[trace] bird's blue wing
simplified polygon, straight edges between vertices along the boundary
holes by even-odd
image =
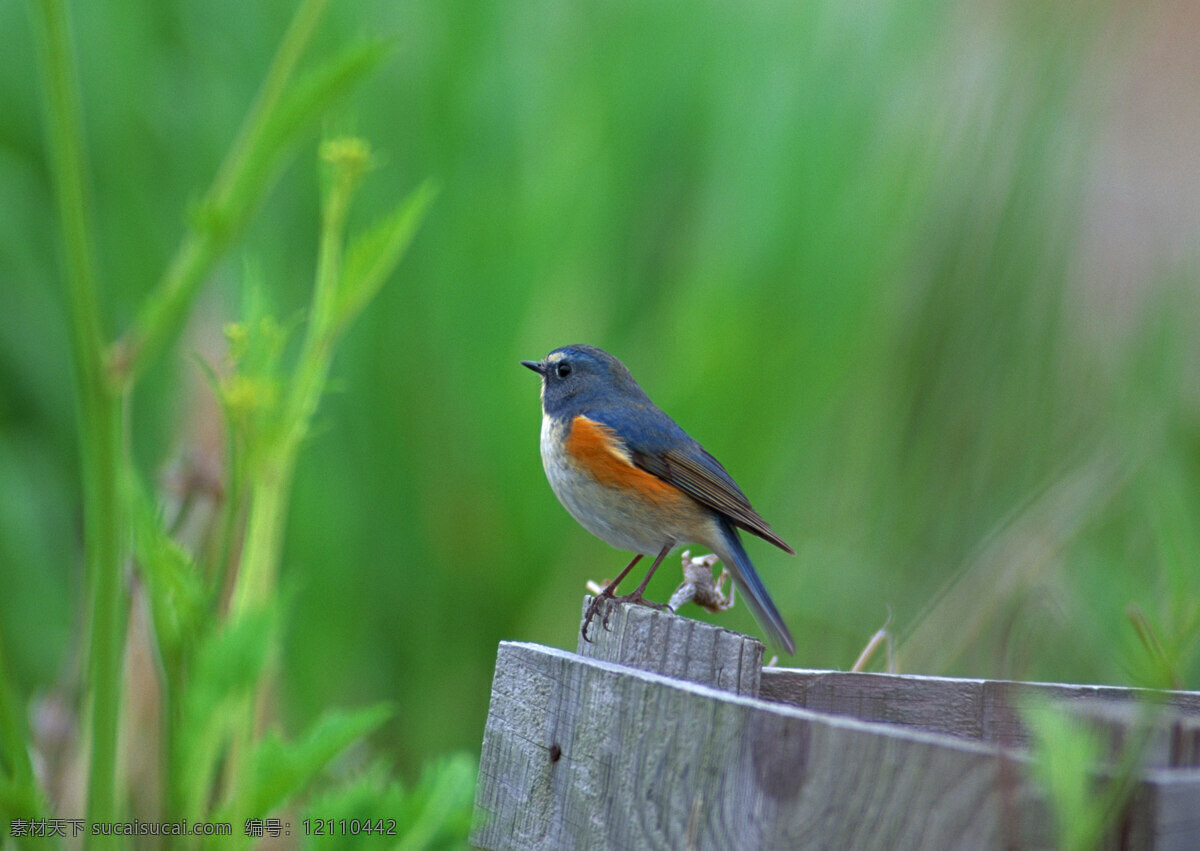
[[[618,420],[601,410],[588,412],[587,416],[611,427],[621,438],[635,465],[685,492],[701,503],[727,516],[735,525],[772,543],[789,553],[795,552],[753,508],[744,494],[721,464],[668,416],[647,400],[644,407],[639,406],[633,415],[624,415]]]

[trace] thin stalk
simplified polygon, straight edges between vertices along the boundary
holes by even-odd
[[[352,197],[371,161],[366,144],[358,140],[339,140],[322,145],[322,156],[332,165],[330,185],[324,198],[316,278],[305,338],[281,413],[280,431],[256,470],[250,496],[246,540],[231,603],[231,618],[236,619],[266,605],[274,592],[284,537],[291,483],[298,454],[324,390],[333,356],[337,324],[337,297],[342,267],[346,222]],[[240,718],[225,773],[230,801],[239,817],[257,815],[243,812],[242,793],[259,712],[271,680],[269,673],[261,680],[256,694],[247,696],[239,708]]]
[[[218,538],[212,560],[213,567],[210,574],[212,592],[215,599],[220,599],[225,591],[233,551],[234,537],[244,502],[244,482],[243,469],[244,461],[240,456],[236,436],[232,425],[226,417],[225,429],[226,433],[225,442],[228,474],[219,524]]]
[[[259,93],[201,206],[204,212],[203,223],[193,223],[155,290],[150,295],[129,332],[114,344],[107,364],[117,379],[131,381],[160,354],[177,334],[197,291],[220,254],[256,201],[262,181],[253,173],[263,168],[253,154],[324,11],[327,0],[306,0],[295,13],[275,55]]]
[[[323,155],[332,162],[332,180],[323,207],[317,271],[306,334],[281,415],[281,430],[256,475],[252,486],[246,544],[232,601],[233,617],[265,604],[274,587],[286,519],[287,501],[296,459],[324,390],[332,360],[337,322],[337,292],[341,272],[346,222],[351,198],[370,162],[366,145],[357,140],[341,140],[323,145]]]
[[[48,156],[62,229],[72,354],[77,395],[84,501],[84,538],[90,607],[89,672],[90,757],[87,816],[92,822],[111,821],[116,814],[115,768],[120,699],[120,674],[126,612],[120,570],[122,516],[119,489],[121,394],[107,379],[99,297],[87,197],[80,98],[64,0],[39,0],[33,6],[40,68],[44,84],[44,103]]]

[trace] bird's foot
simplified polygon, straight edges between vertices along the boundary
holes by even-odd
[[[620,596],[615,596],[608,587],[595,594],[590,602],[584,616],[581,632],[584,640],[589,642],[593,641],[588,635],[589,626],[599,613],[601,616],[600,623],[603,628],[610,631],[609,619],[615,605],[628,603],[646,606],[661,611],[669,611],[670,607],[666,604],[658,603],[648,600],[638,591]]]
[[[661,611],[668,610],[669,606],[666,604],[654,602],[647,599],[640,593],[636,591],[633,593],[618,597],[613,597],[613,601],[617,603],[629,603],[646,606]]]
[[[606,601],[617,603],[630,602],[649,606],[661,610],[668,608],[667,606],[649,601],[644,598],[643,593],[650,579],[673,545],[673,540],[664,545],[645,577],[634,592],[628,595],[617,597],[613,593],[621,581],[638,562],[642,558],[642,554],[636,554],[633,558],[617,577],[594,596],[587,609],[581,630],[583,639],[589,643],[588,628],[603,602],[605,606],[602,622],[604,628],[609,629],[608,623],[611,607]]]
[[[584,640],[591,643],[588,633],[589,626],[603,603],[615,599],[610,585],[601,590],[595,593],[586,610],[581,629],[581,633]],[[601,623],[604,628],[608,629],[608,608],[605,604],[605,611]]]

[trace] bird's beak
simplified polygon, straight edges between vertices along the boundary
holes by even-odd
[[[545,375],[545,367],[542,362],[532,361],[521,361],[520,363],[524,366],[542,375]]]

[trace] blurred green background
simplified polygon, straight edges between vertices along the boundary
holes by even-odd
[[[290,600],[280,712],[297,727],[328,706],[394,700],[399,714],[376,740],[408,775],[437,753],[479,748],[497,642],[508,638],[574,648],[585,580],[612,577],[628,559],[579,528],[556,502],[540,469],[537,379],[516,363],[573,341],[598,344],[622,358],[652,397],[723,462],[798,557],[751,539],[747,547],[797,639],[796,666],[846,668],[890,614],[902,672],[1199,687],[1200,373],[1197,329],[1196,103],[1170,60],[1179,3],[1148,7],[1137,18],[1097,3],[765,2],[694,5],[626,2],[538,3],[423,0],[339,4],[326,17],[316,50],[366,35],[394,39],[394,55],[330,121],[328,131],[365,135],[384,156],[354,216],[365,224],[429,176],[442,188],[398,273],[349,335],[298,473],[281,578]],[[7,2],[0,15],[0,626],[21,691],[46,694],[76,677],[83,619],[79,472],[64,302],[27,10]],[[291,13],[289,2],[74,4],[108,336],[125,330],[177,244],[183,223],[231,141]],[[217,409],[191,355],[221,363],[223,324],[237,316],[247,268],[265,283],[279,317],[297,317],[311,291],[318,199],[314,136],[285,174],[194,309],[185,341],[140,386],[130,439],[145,478],[165,495],[182,468],[219,472]],[[720,616],[683,611],[758,635],[741,606]],[[650,589],[665,600],[680,577],[673,556]]]

